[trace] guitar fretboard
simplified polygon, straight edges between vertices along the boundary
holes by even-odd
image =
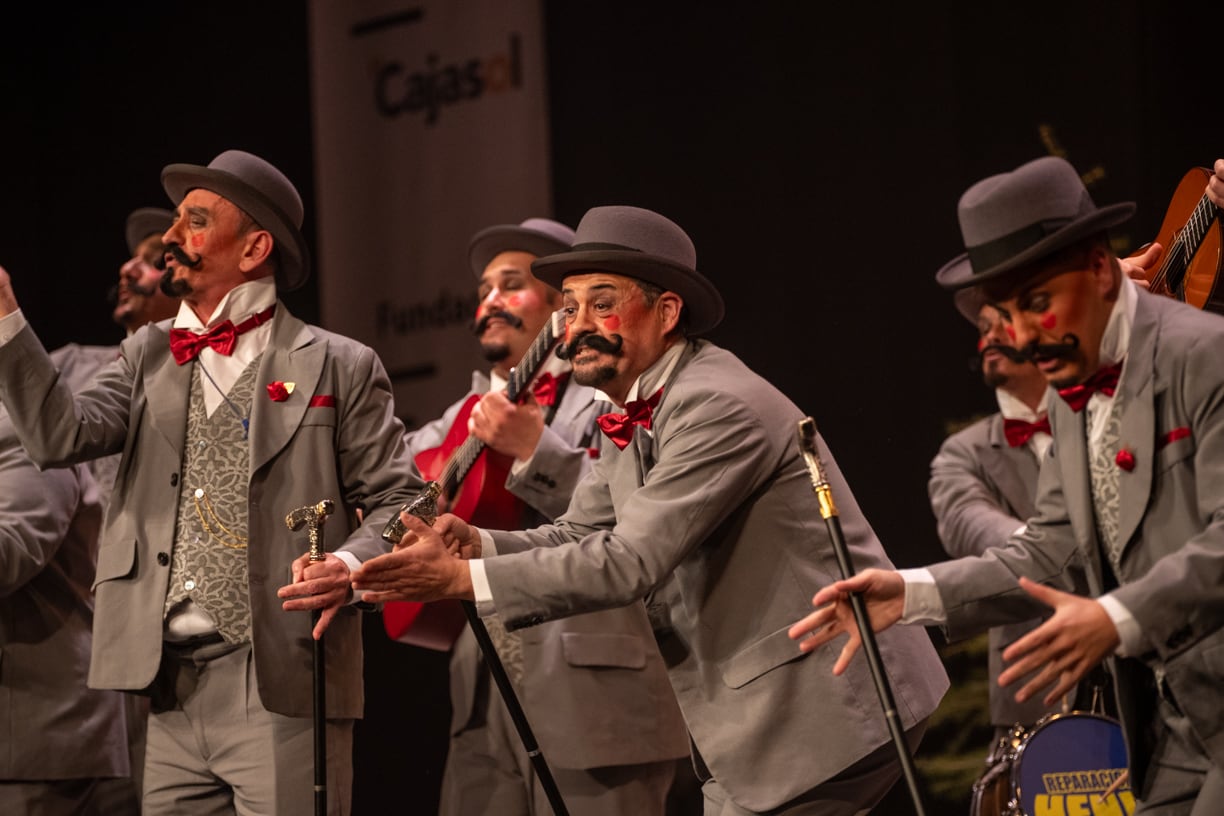
[[[1183,285],[1187,269],[1219,212],[1215,205],[1204,195],[1200,200],[1170,250],[1168,263],[1163,271],[1170,292],[1180,293]]]

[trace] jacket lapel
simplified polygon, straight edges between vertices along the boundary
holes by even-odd
[[[1052,395],[1049,414],[1054,432],[1055,454],[1060,471],[1064,505],[1079,547],[1088,565],[1090,589],[1095,596],[1101,592],[1101,568],[1090,482],[1086,433],[1085,414],[1073,412],[1062,399]]]
[[[1003,432],[1003,417],[997,413],[989,428],[989,445],[981,449],[982,466],[993,478],[1004,500],[1018,518],[1026,519],[1034,514],[1031,486],[1037,481],[1038,463],[1027,445],[1014,448],[1010,447]]]
[[[318,385],[326,359],[327,343],[318,341],[311,329],[303,322],[289,313],[283,303],[278,302],[276,316],[273,321],[272,336],[261,360],[252,400],[250,446],[250,472],[252,476],[285,447],[301,423]],[[275,381],[295,383],[294,391],[287,400],[279,402],[269,399],[266,386]]]
[[[1119,473],[1119,539],[1124,553],[1140,523],[1149,500],[1154,472],[1155,408],[1154,395],[1155,391],[1154,362],[1158,324],[1156,316],[1145,308],[1145,299],[1141,296],[1136,308],[1124,375],[1119,385],[1122,399],[1119,440],[1119,449],[1129,449],[1136,459],[1133,471]]]
[[[181,460],[184,448],[193,365],[178,365],[169,351],[168,333],[158,324],[149,324],[146,329],[145,348],[143,359],[144,408],[149,414],[151,423],[170,445]],[[157,394],[156,400],[148,400],[148,394]]]

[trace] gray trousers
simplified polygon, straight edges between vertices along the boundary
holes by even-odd
[[[234,648],[222,643],[177,653],[168,648],[166,660],[172,663],[174,702],[155,704],[148,722],[143,804],[145,816],[168,814],[267,816],[314,813],[313,720],[270,713],[260,700],[250,644]],[[334,816],[348,816],[351,804],[353,720],[327,722],[327,783],[328,813]]]
[[[1192,731],[1188,721],[1172,703],[1162,699],[1158,703],[1157,716],[1153,718],[1154,748],[1149,770],[1141,788],[1134,790],[1138,799],[1135,816],[1217,816],[1224,813],[1224,773],[1220,767],[1211,763],[1204,748]]]

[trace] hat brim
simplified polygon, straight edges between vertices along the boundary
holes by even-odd
[[[129,252],[132,256],[136,255],[141,243],[151,236],[156,235],[159,239],[173,223],[174,219],[173,213],[167,209],[149,207],[137,209],[130,214],[126,221],[125,228],[125,238]]]
[[[979,271],[973,269],[967,252],[958,256],[941,267],[936,274],[936,280],[944,289],[955,290],[1000,278],[1015,270],[1039,260],[1081,239],[1129,220],[1137,207],[1132,201],[1103,207],[1084,217],[1071,222],[1004,261]]]
[[[282,291],[291,291],[301,287],[309,277],[310,260],[305,241],[299,229],[282,209],[261,192],[241,179],[227,172],[191,164],[171,164],[164,168],[161,175],[163,188],[177,206],[190,190],[198,188],[209,190],[229,200],[248,214],[263,228],[272,234],[280,259],[276,274],[276,285]]]
[[[592,272],[606,272],[639,279],[675,293],[680,296],[688,310],[688,332],[693,335],[703,334],[715,328],[722,320],[725,314],[724,301],[715,287],[700,273],[662,257],[629,250],[609,250],[603,249],[569,252],[540,258],[531,264],[535,277],[560,290],[565,277]]]
[[[472,240],[469,246],[469,262],[473,272],[479,278],[487,267],[497,255],[507,251],[522,251],[540,257],[564,252],[570,248],[570,244],[553,238],[535,230],[527,229],[517,225],[500,225],[487,228],[479,232]]]

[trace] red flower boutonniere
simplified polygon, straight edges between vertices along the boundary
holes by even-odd
[[[273,381],[267,385],[268,396],[272,401],[279,402],[285,401],[293,391],[296,383],[290,382]]]
[[[1118,467],[1125,471],[1129,472],[1133,470],[1135,466],[1135,458],[1133,453],[1127,448],[1120,449],[1116,456],[1115,461]]]

